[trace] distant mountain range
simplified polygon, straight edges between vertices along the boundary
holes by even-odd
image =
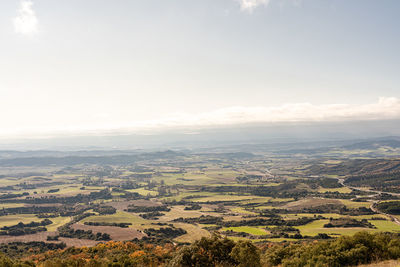
[[[269,124],[245,124],[227,127],[171,129],[151,134],[124,133],[108,135],[67,136],[42,139],[8,140],[0,140],[0,149],[5,150],[60,150],[64,151],[73,150],[121,150],[152,149],[156,150],[169,149],[198,148],[246,144],[265,144],[269,145],[298,143],[335,142],[350,140],[356,140],[360,141],[342,144],[367,149],[375,146],[368,140],[365,144],[364,139],[376,138],[382,145],[386,144],[392,147],[399,147],[400,139],[396,137],[379,139],[388,136],[400,136],[400,120],[368,120],[370,121],[334,122],[313,122]]]

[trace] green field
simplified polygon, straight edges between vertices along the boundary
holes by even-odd
[[[352,235],[357,232],[364,230],[369,230],[366,228],[357,228],[359,227],[351,228],[325,228],[322,226],[330,221],[328,220],[318,220],[302,226],[299,226],[295,227],[301,231],[299,232],[303,235],[314,236],[318,234],[319,233],[324,233],[332,235]]]
[[[55,217],[50,219],[53,223],[47,226],[46,227],[49,232],[52,232],[57,230],[57,228],[71,221],[71,218],[69,217]]]
[[[370,207],[371,203],[369,202],[358,202],[345,199],[341,199],[340,201],[347,207],[349,208],[353,208],[366,207],[366,208]]]
[[[254,198],[253,196],[249,196],[231,195],[225,194],[227,195],[218,195],[210,196],[206,197],[196,198],[191,199],[191,201],[196,202],[215,202],[234,201],[239,201],[248,200]]]
[[[143,196],[149,196],[147,195],[153,196],[157,196],[158,194],[158,192],[157,191],[149,190],[142,188],[139,188],[135,189],[126,190],[129,192],[134,192],[138,193]]]
[[[44,219],[41,219],[36,216],[37,215],[32,214],[21,214],[17,215],[13,215],[1,216],[0,219],[0,227],[16,225],[17,224],[20,222],[25,223],[29,223],[33,221],[35,222],[39,222]]]
[[[322,226],[330,221],[328,220],[318,220],[305,225],[295,227],[300,230],[301,234],[304,235],[314,236],[319,233],[323,233],[337,235],[352,235],[357,232],[364,230],[366,231],[377,232],[381,231],[383,232],[387,231],[396,232],[400,232],[400,226],[393,222],[384,220],[369,220],[369,222],[376,226],[378,229],[353,227],[354,228],[325,228]]]
[[[375,220],[369,220],[372,224],[376,226],[378,231],[383,231],[383,232],[387,231],[392,232],[400,232],[400,225],[397,224],[391,221]]]
[[[320,188],[319,187],[318,192],[322,193],[329,192],[333,192],[346,193],[350,193],[353,191],[350,188],[346,187],[342,187],[338,188]]]
[[[257,213],[247,210],[241,207],[235,207],[230,209],[232,212],[239,213],[243,214],[256,215]]]
[[[221,229],[224,231],[227,231],[242,232],[254,235],[264,235],[268,233],[266,230],[260,228],[254,227],[244,226],[240,226],[242,227],[230,227]]]

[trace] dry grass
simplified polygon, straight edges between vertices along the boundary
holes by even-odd
[[[187,231],[187,234],[180,236],[175,239],[175,241],[180,242],[186,242],[191,243],[195,241],[200,239],[202,237],[208,237],[211,235],[210,234],[207,230],[203,229],[199,226],[185,223],[174,223],[174,227],[181,228]]]
[[[390,260],[392,261],[387,261],[376,263],[374,263],[366,265],[359,265],[359,267],[400,267],[400,261]]]

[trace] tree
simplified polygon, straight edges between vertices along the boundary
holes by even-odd
[[[234,260],[239,263],[238,266],[241,267],[259,267],[261,266],[260,261],[260,253],[258,248],[249,241],[240,240],[235,246],[232,250],[231,255]]]
[[[227,238],[223,238],[218,234],[215,233],[209,238],[204,237],[190,245],[191,246],[186,246],[179,250],[169,264],[172,267],[185,266],[212,267],[218,265],[236,266],[236,262],[231,255],[232,250],[235,245],[235,242]]]

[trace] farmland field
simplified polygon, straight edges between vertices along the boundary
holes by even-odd
[[[0,225],[0,227],[9,226],[15,225],[16,224],[20,222],[27,223],[31,223],[29,222],[35,221],[36,222],[41,220],[35,215],[33,214],[22,214],[20,215],[13,215],[1,216]]]
[[[253,227],[241,226],[243,227],[231,227],[225,228],[222,230],[227,231],[241,232],[248,233],[254,235],[264,235],[268,233],[264,230],[259,228]]]
[[[141,228],[141,226],[149,223],[150,222],[140,217],[126,212],[118,211],[114,214],[110,215],[97,215],[88,217],[79,222],[83,223],[88,222],[92,222],[119,223],[132,223],[131,227],[140,228]]]

